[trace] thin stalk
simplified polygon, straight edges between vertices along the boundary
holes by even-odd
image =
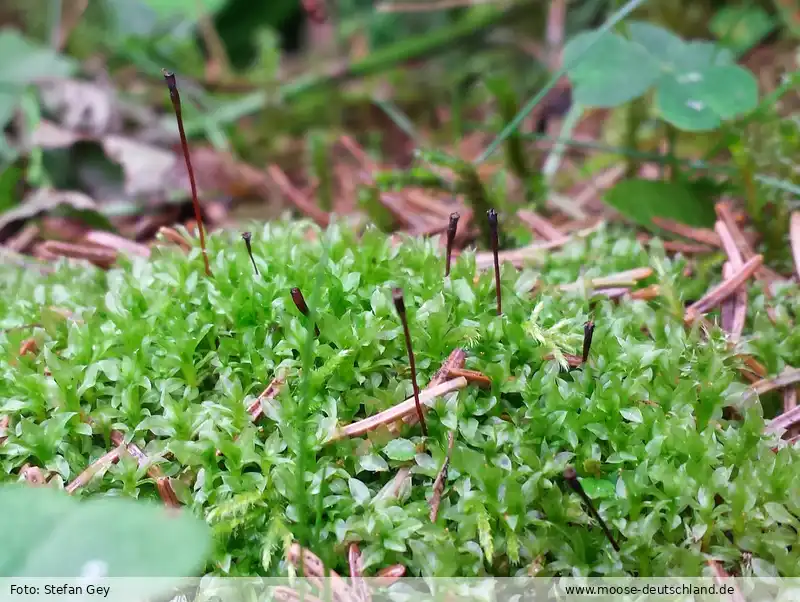
[[[205,269],[207,276],[212,276],[208,259],[205,240],[204,225],[201,212],[194,173],[191,162],[188,144],[183,124],[180,97],[174,73],[165,70],[161,70],[166,81],[177,122],[181,143],[182,149],[186,164],[190,183],[194,213],[198,228]]]
[[[499,260],[499,249],[498,218],[495,209],[490,209],[487,213],[487,218],[489,225],[491,240],[491,244],[494,263],[495,281],[496,295],[497,315],[502,315],[501,282]]]
[[[449,224],[447,229],[446,250],[446,258],[445,277],[449,276],[451,267],[451,260],[453,244],[457,231],[458,222],[460,218],[460,214],[458,212],[450,213]]]
[[[253,257],[251,245],[251,234],[248,230],[248,232],[243,232],[242,235],[243,240],[244,240],[247,252],[250,258],[255,271],[256,275],[259,275],[259,272]]]
[[[410,334],[404,301],[402,289],[396,287],[393,291],[393,300],[398,314],[401,320],[404,332],[406,347],[410,365],[415,404],[418,417],[424,437],[428,435],[428,431],[419,397],[419,389],[417,383],[416,369]]]
[[[591,500],[584,490],[577,477],[577,473],[573,467],[569,466],[564,470],[564,477],[569,485],[583,500],[592,515],[598,522],[615,551],[619,552],[620,548],[603,519],[602,519]]]

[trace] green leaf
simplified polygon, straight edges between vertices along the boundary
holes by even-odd
[[[389,468],[387,462],[380,456],[376,454],[369,454],[358,458],[358,463],[360,470],[372,472],[381,472],[388,471]]]
[[[619,413],[627,420],[631,422],[638,423],[643,423],[643,417],[641,412],[639,408],[633,407],[628,408],[622,408]]]
[[[472,287],[465,279],[459,279],[452,281],[452,285],[453,291],[459,299],[461,301],[471,306],[475,303],[476,297]]]
[[[588,496],[593,499],[613,497],[615,496],[615,484],[612,482],[605,479],[587,478],[581,478],[580,482]]]
[[[703,70],[665,78],[659,82],[656,94],[656,108],[662,118],[685,131],[707,131],[717,128],[723,120],[727,120],[748,112],[758,105],[758,91],[757,82],[750,72],[736,65],[714,66]]]
[[[413,459],[417,453],[414,445],[409,439],[394,439],[387,444],[383,451],[391,460],[400,461],[407,461]]]
[[[684,50],[685,43],[679,36],[659,26],[645,22],[632,21],[627,24],[627,30],[631,41],[641,46],[654,58],[659,60],[663,65],[667,65]]]
[[[652,217],[666,218],[694,226],[703,227],[712,227],[716,219],[713,205],[695,194],[692,190],[681,184],[663,181],[635,179],[622,181],[605,193],[604,201],[632,220],[643,226],[653,228]]]
[[[767,502],[765,505],[765,509],[770,518],[779,523],[790,525],[798,525],[798,519],[793,516],[782,504],[775,502]]]
[[[372,497],[368,487],[358,479],[350,478],[348,482],[350,494],[357,505],[364,505]]]
[[[0,512],[4,516],[25,516],[25,520],[9,521],[4,525],[3,544],[0,548],[0,575],[22,577],[79,577],[90,573],[110,577],[175,577],[190,576],[201,568],[210,549],[210,533],[206,524],[187,513],[171,514],[162,506],[121,498],[107,498],[80,502],[62,492],[46,488],[34,488],[10,485],[0,488]]]
[[[657,60],[648,53],[645,47],[614,34],[606,34],[595,43],[594,47],[567,73],[574,87],[574,101],[588,107],[614,107],[634,99],[645,93],[657,80],[660,75],[660,66]],[[567,65],[583,52],[595,37],[596,32],[585,32],[574,37],[564,49],[564,61]]]

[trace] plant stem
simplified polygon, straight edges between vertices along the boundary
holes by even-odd
[[[251,236],[252,236],[250,232],[243,232],[242,237],[245,243],[248,254],[250,258],[255,271],[256,275],[259,275],[259,272],[253,257],[251,245]]]
[[[502,315],[501,282],[500,274],[499,255],[498,216],[494,209],[490,209],[487,213],[487,218],[489,225],[491,240],[491,244],[494,262],[496,297],[497,316]]]
[[[201,248],[207,277],[212,275],[207,254],[205,241],[204,226],[199,203],[195,178],[191,162],[187,139],[185,134],[182,116],[180,97],[174,73],[162,70],[163,75],[169,89],[170,97],[176,117],[183,152],[187,168],[191,189],[193,207],[199,233]]]
[[[419,397],[419,389],[417,383],[415,360],[413,352],[409,327],[407,318],[402,289],[396,287],[393,291],[393,300],[398,314],[402,323],[411,372],[415,404],[416,410],[424,437],[428,435],[428,431]]]

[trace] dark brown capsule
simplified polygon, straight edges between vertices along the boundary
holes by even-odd
[[[303,295],[301,291],[298,287],[291,288],[291,296],[294,303],[297,308],[305,317],[309,317],[310,312]],[[319,336],[320,332],[316,324],[314,325],[315,331],[315,335]]]

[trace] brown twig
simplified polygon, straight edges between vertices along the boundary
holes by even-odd
[[[517,218],[530,228],[533,233],[547,241],[557,241],[565,238],[565,233],[560,230],[556,227],[547,219],[532,211],[521,209],[516,212]]]
[[[750,390],[746,396],[746,400],[756,395],[763,395],[772,391],[795,385],[800,382],[800,368],[787,367],[778,375],[773,377],[760,380],[752,384]]]
[[[748,299],[747,290],[746,286],[741,286],[734,294],[723,301],[720,307],[722,329],[729,333],[732,342],[737,342],[743,333],[746,319]],[[734,269],[731,262],[726,262],[723,266],[723,278],[726,280],[730,279],[734,272]]]
[[[757,255],[737,223],[736,219],[728,202],[723,201],[716,204],[715,208],[718,218],[725,224],[741,254],[743,260],[748,261]],[[768,291],[773,283],[784,279],[782,276],[765,266],[761,265],[755,273],[757,279],[762,280],[768,284]]]
[[[36,247],[43,252],[46,256],[62,256],[77,259],[85,260],[99,267],[106,269],[113,265],[117,258],[117,254],[114,250],[104,247],[93,245],[63,242],[52,240],[47,240]]]
[[[724,221],[718,220],[715,225],[715,230],[720,240],[720,245],[728,257],[728,260],[734,269],[739,269],[744,262],[740,250],[735,241],[732,233]]]
[[[136,458],[140,466],[148,466],[147,472],[148,476],[156,482],[156,487],[161,498],[165,505],[172,508],[179,508],[180,504],[173,489],[169,478],[164,475],[159,466],[152,464],[150,459],[139,447],[132,443],[126,444],[124,434],[114,429],[110,434],[110,438],[113,444],[117,447],[124,446],[128,453],[135,458]]]
[[[750,259],[737,270],[734,271],[731,277],[709,291],[700,299],[687,308],[684,316],[685,322],[693,322],[697,317],[709,311],[720,304],[724,300],[735,293],[757,270],[763,261],[763,257],[759,254]]]
[[[416,399],[412,397],[386,410],[357,422],[339,428],[330,441],[338,440],[343,438],[360,436],[381,426],[390,424],[399,420],[410,414],[416,413]],[[465,388],[469,384],[465,378],[461,377],[443,383],[433,388],[422,391],[419,396],[420,405],[427,405],[440,396]]]
[[[640,300],[651,300],[656,298],[661,295],[661,290],[659,285],[654,284],[649,286],[639,289],[632,291],[630,294],[631,299]]]
[[[355,598],[355,593],[351,588],[336,572],[327,570],[319,557],[309,550],[301,547],[298,543],[293,543],[290,547],[287,554],[287,560],[297,568],[301,568],[305,577],[323,591],[323,579],[328,579],[328,584],[335,600],[339,602],[352,602]]]
[[[441,384],[450,379],[450,372],[455,369],[459,369],[464,367],[466,360],[466,352],[460,348],[456,348],[450,354],[437,371],[427,385],[424,390],[428,390]],[[416,414],[410,414],[402,420],[408,426],[412,426],[416,424],[418,420]],[[390,432],[396,435],[399,431],[398,424],[392,423],[389,427]]]
[[[379,570],[376,576],[373,580],[376,586],[381,587],[388,587],[396,582],[406,574],[406,570],[404,566],[399,564],[395,564],[383,568]]]
[[[68,494],[72,494],[79,489],[85,486],[98,474],[117,462],[120,458],[120,454],[124,448],[118,446],[101,457],[90,465],[71,482],[67,485],[65,489]]]
[[[665,240],[661,242],[665,251],[676,253],[681,253],[686,255],[704,254],[714,252],[714,248],[705,244],[675,240]],[[648,235],[644,233],[639,233],[636,237],[639,242],[643,244],[650,244],[653,239]]]
[[[447,479],[448,468],[451,454],[454,446],[454,433],[451,431],[448,435],[448,446],[444,461],[440,470],[433,484],[433,493],[429,503],[430,511],[429,515],[431,522],[436,522],[446,479]]]
[[[6,241],[5,246],[12,251],[19,253],[24,253],[30,248],[38,237],[42,229],[36,223],[27,223],[21,230]]]
[[[578,355],[566,353],[562,353],[563,356],[567,363],[570,368],[577,368],[584,364],[582,357]],[[549,353],[543,356],[543,360],[548,361],[552,361],[556,359],[555,355],[553,353]]]
[[[468,382],[468,383],[476,385],[482,388],[491,388],[492,381],[488,376],[478,371],[454,367],[449,370],[448,375],[449,378],[455,378],[464,377]]]
[[[204,225],[199,201],[194,173],[191,162],[190,153],[182,119],[181,102],[176,80],[174,73],[162,70],[163,75],[168,88],[170,97],[176,117],[182,149],[186,165],[189,178],[192,197],[193,208],[198,229],[205,270],[207,277],[212,275],[210,268],[206,247]]]
[[[282,387],[285,383],[284,379],[279,377],[275,377],[258,397],[256,400],[249,405],[247,410],[254,422],[258,421],[263,415],[263,404],[272,400],[279,394]]]
[[[348,546],[348,562],[350,571],[351,587],[355,595],[356,602],[371,602],[371,597],[368,586],[363,576],[363,559],[358,544],[354,542]]]
[[[84,238],[87,242],[104,247],[109,248],[117,252],[121,252],[146,258],[150,258],[150,249],[146,246],[109,232],[92,230],[87,233]]]
[[[167,240],[180,247],[183,251],[187,253],[191,251],[191,245],[176,229],[166,226],[161,226],[157,232]]]
[[[278,187],[282,193],[299,211],[313,220],[320,226],[324,228],[328,226],[330,222],[330,214],[322,209],[312,201],[305,197],[290,181],[282,169],[275,164],[268,166],[267,171],[268,174]]]
[[[706,228],[696,228],[668,219],[657,217],[652,217],[653,224],[660,228],[669,232],[700,243],[714,247],[720,247],[721,243],[720,238],[716,232]]]

